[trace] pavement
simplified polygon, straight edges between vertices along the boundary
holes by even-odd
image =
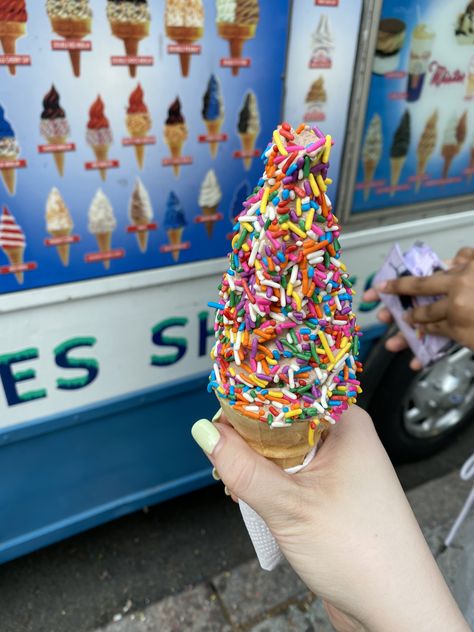
[[[0,567],[1,632],[164,632],[170,630],[182,632],[261,632],[298,631],[305,632],[331,630],[321,603],[311,595],[286,564],[271,573],[260,571],[237,507],[223,493],[221,483],[213,486],[130,515],[11,562]],[[398,467],[397,472],[429,543],[463,611],[469,613],[474,624],[474,602],[466,587],[474,586],[474,518],[469,519],[452,548],[440,553],[442,542],[468,494],[470,484],[460,481],[457,471],[472,450],[474,443],[474,424],[470,424],[446,449],[429,459]]]

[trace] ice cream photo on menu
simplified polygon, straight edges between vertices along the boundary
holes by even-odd
[[[362,149],[362,165],[364,169],[364,200],[368,200],[370,193],[370,185],[374,178],[375,172],[382,156],[383,141],[382,128],[382,121],[379,114],[375,113],[371,119],[365,135],[364,142]]]
[[[472,55],[469,61],[466,77],[466,87],[465,100],[474,100],[474,55]]]
[[[139,46],[140,41],[149,35],[151,18],[150,12],[148,4],[148,0],[107,0],[107,16],[110,26],[112,34],[123,42],[125,48],[126,56],[132,58],[137,58]],[[137,67],[135,63],[129,63],[129,72],[131,77],[136,77]]]
[[[201,112],[203,120],[206,125],[210,151],[212,158],[216,158],[219,144],[217,140],[211,140],[220,134],[222,125],[224,120],[224,107],[220,84],[219,80],[212,74],[208,82],[206,90],[203,97],[202,108]]]
[[[277,126],[263,155],[264,169],[252,194],[244,203],[236,223],[226,270],[219,286],[219,298],[207,304],[215,309],[215,343],[211,352],[212,365],[208,390],[213,391],[226,418],[252,448],[282,468],[301,465],[321,437],[356,399],[360,390],[358,375],[362,365],[357,361],[360,333],[352,306],[353,293],[348,271],[341,257],[340,226],[326,192],[331,181],[328,177],[328,165],[332,143],[332,137],[303,124],[294,130],[287,122]],[[283,214],[280,200],[285,203]]]
[[[174,176],[178,177],[180,172],[180,167],[179,160],[182,155],[182,149],[185,142],[188,137],[188,129],[183,115],[181,109],[181,103],[178,96],[170,106],[168,110],[168,114],[164,128],[164,139],[169,149],[172,159],[176,161],[173,165]]]
[[[305,116],[305,121],[324,121],[326,116],[325,111],[327,100],[327,95],[325,87],[324,77],[321,75],[312,83],[307,93],[305,101],[307,106],[307,110]]]
[[[426,74],[430,60],[435,37],[435,33],[430,30],[426,23],[419,23],[415,28],[412,34],[409,59],[407,89],[407,101],[412,102],[416,101],[420,98],[423,87]]]
[[[331,68],[332,64],[332,56],[334,49],[334,38],[332,34],[328,15],[324,14],[320,16],[318,25],[312,35],[312,52],[309,64],[310,68]]]
[[[16,169],[8,164],[18,160],[20,152],[20,148],[16,139],[15,134],[11,125],[5,117],[5,111],[0,104],[0,170],[4,184],[8,192],[11,196],[15,195],[16,187]]]
[[[89,5],[89,0],[46,0],[46,9],[51,23],[52,31],[72,44],[68,51],[73,71],[74,77],[80,77],[81,71],[81,50],[73,45],[75,43],[87,37],[92,31],[92,11]]]
[[[427,120],[417,146],[417,166],[415,192],[419,191],[426,172],[427,165],[436,147],[438,132],[437,133],[438,116],[438,112],[436,109]]]
[[[109,123],[104,111],[104,103],[99,95],[92,105],[89,111],[89,120],[87,124],[86,139],[88,144],[92,147],[97,161],[102,162],[107,161],[110,147],[113,140],[112,134]],[[107,171],[105,168],[99,168],[99,172],[102,180],[106,181]]]
[[[460,152],[466,138],[467,132],[467,110],[459,118],[455,113],[450,117],[446,126],[443,137],[443,142],[441,152],[444,161],[441,178],[447,180],[453,160]]]
[[[50,89],[43,99],[43,110],[41,114],[40,132],[50,146],[64,146],[70,133],[70,128],[65,113],[60,104],[60,97],[54,85]],[[65,152],[54,150],[53,156],[59,175],[63,176],[64,172]]]
[[[164,227],[167,233],[167,235],[173,260],[176,262],[179,260],[180,252],[183,246],[182,239],[184,229],[187,225],[187,221],[179,199],[175,193],[171,191],[167,200],[164,222]]]
[[[398,69],[400,64],[400,52],[405,42],[406,28],[406,24],[401,20],[394,18],[385,18],[380,21],[377,37],[376,49],[373,66],[373,72],[380,75],[384,75]]]
[[[243,105],[239,113],[237,129],[241,144],[241,157],[242,155],[245,170],[249,170],[252,164],[255,148],[257,138],[261,131],[259,109],[256,94],[250,89],[244,97]]]
[[[218,35],[229,42],[230,58],[236,64],[232,64],[232,75],[237,76],[239,73],[239,65],[238,60],[242,59],[245,40],[254,39],[259,19],[259,4],[258,0],[216,0],[216,7],[217,13],[216,18]]]
[[[212,237],[215,222],[222,218],[222,215],[217,212],[217,208],[222,198],[222,192],[220,187],[214,170],[210,169],[207,173],[201,185],[198,203],[202,212],[202,221],[205,225],[208,238]]]
[[[394,195],[399,184],[401,173],[406,160],[410,144],[411,136],[410,114],[408,110],[405,110],[398,127],[395,132],[390,150],[391,179],[390,188],[391,188],[390,195]]]
[[[126,113],[126,128],[131,138],[138,140],[145,140],[152,126],[152,122],[149,110],[144,101],[144,95],[142,87],[139,83],[129,98],[129,104]],[[136,159],[139,169],[143,169],[145,154],[145,144],[138,143],[134,145]]]
[[[24,253],[26,246],[26,241],[24,232],[18,224],[13,216],[6,206],[4,206],[0,220],[0,246],[7,258],[10,266],[14,269],[23,266],[24,262]],[[14,272],[16,280],[19,284],[23,284],[24,280],[24,273],[22,269],[19,269]]]
[[[202,38],[204,33],[204,10],[202,0],[166,0],[165,11],[165,31],[168,38],[176,42],[176,48],[180,59],[181,75],[186,78],[189,74],[192,53],[200,51],[199,47],[193,46],[195,42]]]
[[[106,255],[111,252],[111,246],[112,232],[116,229],[117,223],[111,203],[103,191],[99,188],[96,193],[89,208],[88,217],[88,231],[95,236],[100,253]],[[105,269],[110,269],[110,259],[104,258],[102,262]]]
[[[470,159],[469,157],[468,176],[468,182],[471,182],[472,178],[474,174],[474,135],[473,135],[469,153]]]
[[[26,35],[26,25],[28,16],[27,14],[25,0],[3,0],[0,4],[0,41],[4,55],[16,55],[16,50],[17,40]],[[15,76],[16,72],[16,64],[11,63],[8,66],[10,74]]]
[[[129,208],[128,212],[131,225],[136,226],[136,236],[139,248],[142,253],[147,252],[149,232],[148,226],[152,222],[153,216],[153,210],[149,194],[139,177],[137,177],[135,184],[129,203]]]
[[[68,239],[71,235],[74,227],[73,221],[68,208],[65,203],[58,189],[53,186],[47,198],[45,215],[47,232],[58,242],[56,246],[59,257],[64,266],[69,266],[70,250],[70,243]]]
[[[455,31],[456,40],[459,44],[464,45],[474,44],[474,0],[470,0],[467,5],[465,10],[458,16]]]

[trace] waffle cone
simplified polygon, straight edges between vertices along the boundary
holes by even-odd
[[[111,248],[111,241],[112,233],[111,231],[103,233],[96,233],[96,238],[99,249],[101,253],[106,253],[110,252]],[[110,268],[110,260],[106,259],[107,260],[103,260],[103,264],[106,270]]]
[[[126,55],[134,57],[138,55],[139,42],[149,35],[150,21],[133,23],[134,22],[119,22],[111,21],[110,24],[113,35],[120,39],[122,39],[124,44]],[[129,72],[131,77],[135,77],[137,69],[136,65],[129,65]]]
[[[166,25],[166,33],[169,38],[181,45],[190,44],[202,37],[204,31],[203,27],[181,26],[176,26]],[[191,57],[190,53],[182,52],[184,53],[179,53],[182,77],[188,77],[189,73]]]
[[[223,123],[223,118],[219,118],[215,120],[205,120],[206,125],[209,136],[214,136],[219,134]],[[209,144],[210,151],[212,158],[215,158],[217,154],[219,143],[215,141],[210,141]]]
[[[11,266],[18,266],[24,264],[24,246],[17,246],[19,247],[5,248],[4,251],[9,260]],[[23,284],[24,278],[24,272],[16,272],[15,276],[19,284]]]
[[[364,200],[367,201],[370,195],[370,189],[369,184],[373,179],[375,171],[377,166],[377,162],[372,160],[367,160],[363,162],[364,172],[364,185],[365,183],[364,192]]]
[[[64,175],[65,152],[54,152],[53,156],[58,172],[61,177]],[[56,145],[61,145],[66,143],[68,137],[62,136],[52,136],[47,138],[49,144]]]
[[[136,159],[138,166],[140,170],[143,169],[144,164],[145,152],[145,145],[135,145],[134,147]]]
[[[70,248],[70,243],[65,243],[63,244],[57,244],[56,248],[60,258],[64,266],[69,266]],[[49,231],[52,237],[59,237],[70,236],[72,232],[72,228],[63,229],[53,230]]]
[[[2,178],[4,183],[7,190],[11,196],[15,195],[16,187],[16,173],[15,169],[11,168],[2,168],[1,171]],[[16,154],[14,155],[7,155],[4,160],[16,160],[17,158]]]
[[[185,141],[181,141],[177,143],[167,143],[172,157],[174,159],[180,158],[182,154],[182,150],[184,142]],[[178,177],[180,172],[180,165],[173,165],[173,172],[176,177]]]
[[[93,145],[93,150],[97,161],[104,161],[108,159],[109,147],[111,146],[107,145]],[[106,169],[101,168],[99,171],[101,179],[104,181],[106,180],[107,173]]]
[[[215,205],[211,207],[202,207],[203,216],[208,217],[216,214],[217,209],[217,205]],[[211,221],[207,221],[209,222],[205,222],[206,231],[209,239],[210,238],[211,238],[213,234],[215,222]]]
[[[239,133],[239,135],[241,142],[242,151],[245,153],[251,153],[255,148],[256,134],[252,133]],[[243,161],[245,170],[249,170],[251,166],[253,158],[251,157],[245,157]]]
[[[426,171],[426,168],[430,155],[422,155],[418,154],[417,169],[416,173],[417,177],[415,188],[415,192],[419,191],[422,183],[423,177]]]
[[[14,22],[8,21],[6,22],[0,23],[0,40],[4,54],[7,55],[16,55],[16,41],[26,34],[26,22]],[[16,75],[16,66],[12,64],[8,66],[11,75]]]
[[[257,24],[251,24],[218,23],[218,32],[221,37],[229,42],[230,55],[232,59],[238,59],[242,57],[243,47],[245,41],[255,36]],[[239,73],[239,67],[232,67],[232,75],[236,77]]]
[[[444,159],[444,163],[442,173],[442,179],[447,179],[451,165],[455,157],[459,152],[459,146],[454,144],[446,144],[448,145],[443,145],[442,150],[442,155]]]
[[[92,25],[92,18],[74,19],[52,17],[51,20],[52,29],[56,33],[67,40],[80,40],[90,34]],[[81,50],[70,50],[68,51],[74,76],[76,77],[80,77],[80,60]]]
[[[176,246],[181,244],[182,240],[182,235],[184,228],[173,228],[167,230],[167,234],[170,244]],[[173,260],[176,262],[179,260],[180,251],[175,249],[172,253]]]
[[[218,399],[225,417],[251,448],[283,469],[289,468],[302,464],[306,455],[311,449],[308,438],[309,425],[311,420],[296,422],[285,427],[272,428],[265,423],[246,417],[234,409],[226,400]],[[322,434],[327,428],[326,424],[320,424],[320,430],[315,433],[315,446],[319,441]]]
[[[390,158],[391,168],[391,187],[393,188],[397,187],[400,179],[401,172],[403,167],[407,156],[403,156],[398,158]],[[389,194],[392,196],[394,195],[395,191],[393,191]]]
[[[137,231],[136,234],[138,244],[141,252],[144,253],[147,251],[149,235],[148,230],[144,230],[142,231]]]

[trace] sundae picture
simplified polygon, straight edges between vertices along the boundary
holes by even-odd
[[[312,53],[309,66],[312,68],[330,68],[332,64],[332,54],[334,50],[334,38],[331,32],[328,15],[322,14],[320,18],[318,25],[312,36]]]
[[[378,113],[375,113],[371,120],[365,136],[362,152],[362,157],[364,173],[364,200],[368,200],[370,193],[370,184],[374,178],[375,171],[380,161],[383,147],[383,140],[381,119]]]
[[[81,40],[90,34],[92,29],[92,12],[89,6],[89,0],[46,0],[46,7],[47,13],[50,20],[52,29],[55,33],[69,42]],[[73,71],[74,77],[80,77],[81,66],[80,68],[81,53],[80,49],[72,48],[68,50]]]
[[[453,160],[459,153],[465,141],[467,133],[467,111],[465,111],[459,119],[455,114],[450,117],[444,132],[441,152],[444,162],[442,173],[442,179],[448,178],[450,168]]]
[[[0,41],[4,55],[16,55],[16,46],[17,40],[26,35],[27,14],[25,0],[8,0],[0,3]],[[11,75],[16,75],[16,67],[14,63],[8,66]]]
[[[406,32],[406,26],[403,21],[395,18],[387,18],[381,20],[379,26],[373,68],[373,72],[380,75],[395,71],[399,68],[400,60],[400,52],[404,44]]]
[[[179,259],[182,241],[182,237],[184,229],[187,225],[185,215],[180,202],[176,194],[171,190],[167,201],[164,222],[164,226],[167,232],[169,242],[172,247],[171,253],[174,261],[177,262]]]
[[[88,214],[88,231],[95,236],[100,252],[107,255],[111,250],[111,242],[112,234],[116,227],[117,223],[111,203],[99,187],[92,201]],[[105,269],[110,269],[110,259],[104,259],[103,264]]]
[[[222,198],[222,192],[218,183],[216,175],[213,169],[210,169],[207,173],[201,185],[198,204],[201,208],[204,221],[205,224],[208,237],[211,238],[213,233],[217,210],[218,205]]]
[[[181,103],[178,96],[168,109],[168,116],[165,122],[164,131],[164,139],[169,149],[171,155],[173,159],[177,160],[181,157],[183,145],[188,137],[188,129],[181,111]],[[173,169],[174,175],[178,178],[180,171],[180,164],[174,164]]]
[[[430,59],[435,36],[434,32],[430,31],[426,24],[422,23],[416,26],[412,35],[408,71],[407,94],[407,101],[412,102],[416,101],[420,98],[424,83],[425,75],[427,71]]]
[[[251,166],[257,137],[260,133],[260,118],[257,99],[255,94],[251,89],[245,95],[243,105],[239,113],[238,124],[238,134],[241,142],[242,154],[245,170],[249,170]]]
[[[6,206],[4,206],[0,220],[0,247],[8,259],[10,266],[22,266],[24,263],[24,253],[26,246],[26,241],[24,233],[20,226],[18,225],[13,216]],[[24,272],[20,270],[14,273],[18,284],[23,284],[24,278]]]
[[[459,44],[464,45],[474,44],[474,0],[470,0],[467,5],[465,11],[458,16],[455,31],[456,40]]]
[[[415,189],[417,193],[420,188],[426,169],[427,164],[435,149],[437,141],[437,133],[438,113],[436,109],[432,115],[428,118],[419,141],[417,148],[417,177]]]
[[[13,168],[1,166],[1,162],[17,161],[20,153],[20,148],[17,141],[12,127],[5,117],[4,108],[0,105],[0,169],[5,187],[10,195],[15,195],[16,187],[16,170]]]
[[[51,89],[45,96],[43,100],[43,110],[41,115],[40,132],[45,138],[50,145],[64,145],[70,133],[70,129],[65,112],[60,105],[60,97],[53,84]],[[53,156],[59,175],[63,177],[64,171],[65,155],[65,151],[54,151]]]
[[[204,122],[206,124],[208,136],[211,137],[219,135],[224,119],[224,106],[220,88],[220,84],[217,78],[212,74],[207,85],[207,88],[204,94],[201,114]],[[216,158],[219,143],[210,139],[209,146],[212,158]]]
[[[149,35],[151,17],[148,4],[148,0],[107,0],[107,6],[106,11],[112,34],[123,42],[125,48],[126,56],[130,57],[134,57],[138,56],[139,42]],[[129,72],[131,77],[136,77],[136,64],[129,64]]]
[[[256,30],[259,19],[259,4],[258,0],[216,0],[216,5],[217,15],[216,19],[218,32],[219,36],[229,42],[230,56],[233,60],[242,58],[244,42],[255,37]],[[237,76],[239,72],[239,66],[232,66],[232,75]]]
[[[152,222],[153,216],[153,211],[149,195],[140,178],[137,178],[135,185],[129,204],[129,219],[131,224],[137,227],[136,235],[140,251],[144,254],[147,250],[149,233],[148,232],[148,225]]]
[[[406,160],[409,148],[411,136],[410,114],[408,110],[406,110],[402,117],[399,125],[394,135],[390,151],[391,177],[391,194],[393,196],[399,183],[401,173]]]
[[[86,140],[93,150],[97,161],[107,161],[110,147],[113,139],[108,119],[106,117],[104,111],[104,104],[99,94],[89,111],[89,120],[87,126]],[[100,175],[103,181],[106,181],[107,171],[105,168],[99,168]]]
[[[152,120],[147,107],[143,99],[144,95],[142,87],[139,83],[136,89],[130,94],[129,103],[126,114],[126,127],[131,138],[142,139],[146,138],[152,126]],[[136,144],[134,146],[137,164],[140,169],[143,169],[145,153],[145,144]]]
[[[203,37],[204,29],[204,10],[202,0],[166,0],[165,13],[165,29],[167,37],[174,41],[185,49],[179,53],[182,77],[187,77],[189,73],[191,57],[191,53],[186,51],[185,48]]]
[[[322,75],[312,83],[308,92],[305,100],[308,109],[305,117],[309,120],[324,120],[325,116],[325,110],[327,99],[327,95],[324,83],[324,79]]]
[[[46,229],[52,238],[68,238],[72,233],[74,225],[69,211],[58,189],[53,187],[48,196],[46,206]],[[56,247],[61,261],[65,267],[69,265],[70,249],[70,243],[65,239],[63,243],[58,243]]]

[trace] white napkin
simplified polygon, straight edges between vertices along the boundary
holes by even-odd
[[[239,499],[239,505],[244,522],[252,542],[259,562],[262,569],[269,571],[273,570],[279,563],[283,559],[283,555],[276,540],[268,527],[262,518],[246,503]],[[313,459],[316,453],[317,447],[315,445],[305,458],[303,464],[284,470],[290,474],[294,474],[300,471],[308,465]]]

